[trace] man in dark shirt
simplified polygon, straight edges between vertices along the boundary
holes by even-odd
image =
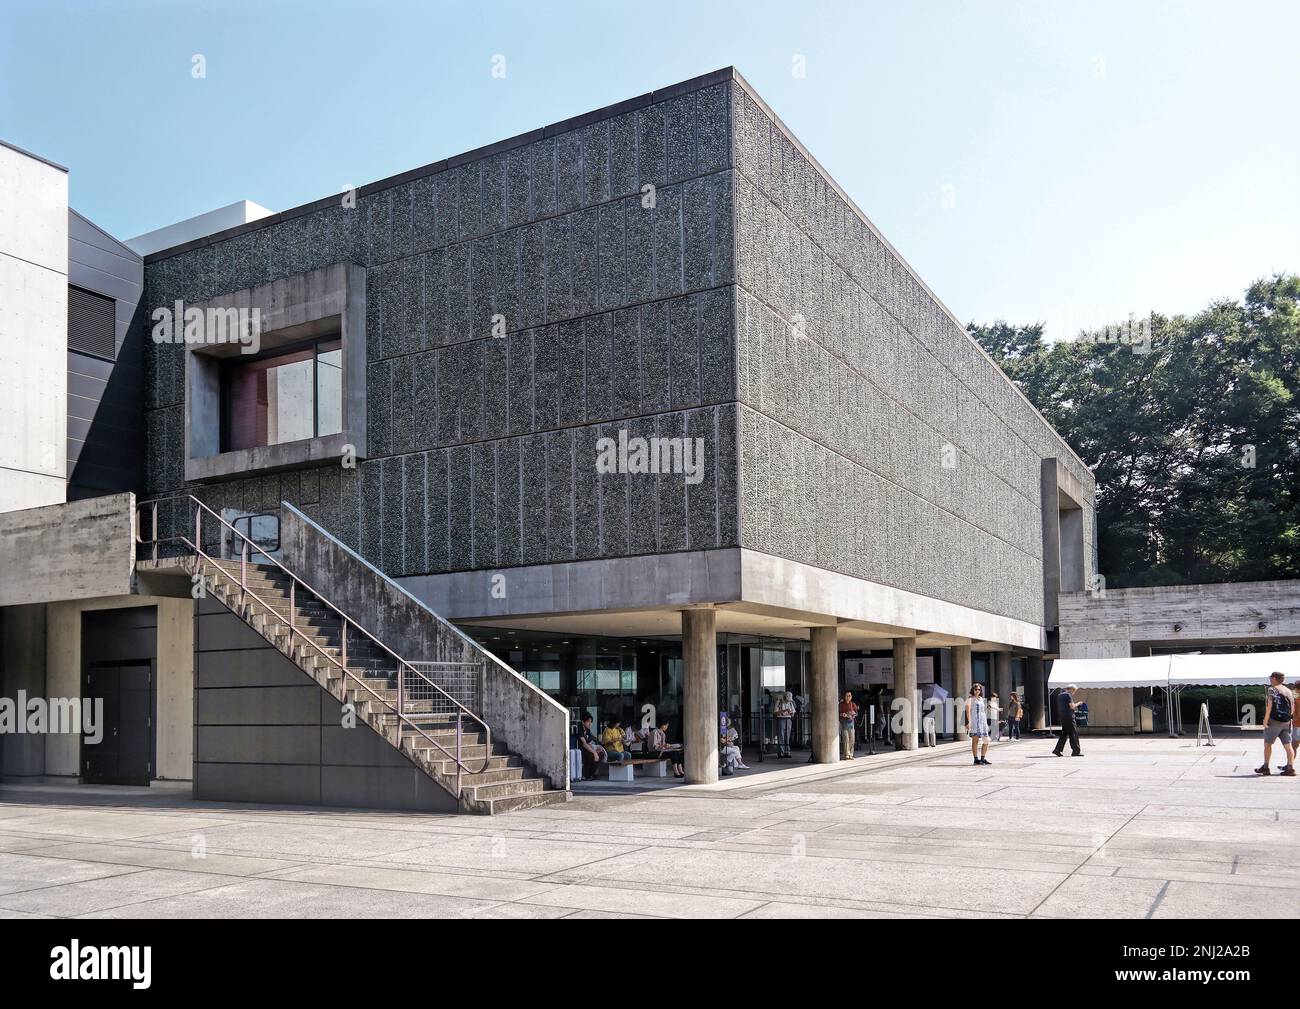
[[[591,730],[593,718],[589,712],[583,715],[580,725],[574,726],[572,747],[581,750],[582,780],[591,780],[595,778],[596,765],[608,758],[605,749],[596,739]]]
[[[1082,756],[1075,720],[1075,710],[1078,706],[1074,699],[1074,694],[1077,690],[1076,685],[1070,684],[1057,696],[1057,701],[1060,723],[1060,733],[1053,754],[1058,757],[1062,756],[1065,745],[1068,739],[1072,751],[1071,756]]]

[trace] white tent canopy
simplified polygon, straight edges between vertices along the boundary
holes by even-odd
[[[1169,681],[1171,685],[1228,686],[1261,685],[1267,684],[1270,673],[1277,671],[1284,673],[1288,684],[1300,678],[1300,651],[1229,654],[1179,654],[1171,656]]]
[[[1186,686],[1191,685],[1216,686],[1266,685],[1270,672],[1282,671],[1288,683],[1300,679],[1300,651],[1282,652],[1217,654],[1184,654],[1102,659],[1056,659],[1049,677],[1049,688],[1058,688],[1072,683],[1081,688],[1114,688]]]
[[[1168,686],[1170,655],[1130,658],[1088,659],[1057,659],[1053,663],[1049,679],[1049,688],[1056,688],[1074,684],[1081,688],[1127,688],[1147,686]]]

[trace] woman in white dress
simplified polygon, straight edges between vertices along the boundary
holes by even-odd
[[[966,716],[972,747],[973,765],[986,765],[990,763],[986,757],[989,744],[989,713],[987,703],[983,695],[983,686],[977,683],[972,686],[966,707]]]

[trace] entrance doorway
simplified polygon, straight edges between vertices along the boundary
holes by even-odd
[[[82,733],[80,762],[83,782],[102,784],[148,785],[156,772],[156,747],[157,607],[150,606],[84,611],[81,618],[82,704],[96,705],[102,701],[102,715],[92,734]]]

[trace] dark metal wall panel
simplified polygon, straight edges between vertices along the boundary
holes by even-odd
[[[142,413],[144,314],[140,304],[143,287],[143,266],[141,257],[72,210],[69,214],[69,266],[68,437],[67,446],[68,498],[72,500],[112,493],[142,490],[144,429]]]
[[[137,607],[84,611],[82,615],[82,635],[83,663],[126,662],[157,659],[157,606]]]
[[[196,623],[196,688],[194,796],[202,799],[455,812],[454,799],[363,723],[344,728],[340,703],[218,601],[209,598],[199,601]]]

